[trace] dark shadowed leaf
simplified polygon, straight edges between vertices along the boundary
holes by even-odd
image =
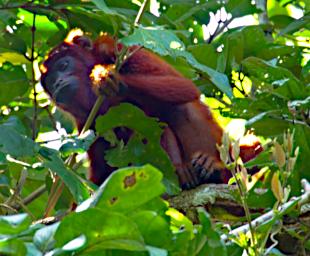
[[[32,156],[37,152],[38,148],[38,147],[31,139],[20,133],[13,128],[4,124],[0,125],[0,149],[1,151],[14,157],[19,157]]]
[[[6,63],[0,69],[0,105],[4,105],[8,103],[18,96],[22,96],[27,90],[29,86],[29,83],[25,72],[21,66],[14,66],[10,64]]]

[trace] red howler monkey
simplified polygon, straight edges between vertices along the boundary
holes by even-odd
[[[214,119],[208,107],[199,100],[200,92],[192,81],[184,77],[171,66],[156,55],[146,50],[131,46],[130,50],[135,52],[123,63],[119,71],[118,76],[120,84],[126,88],[111,96],[106,98],[99,111],[99,115],[103,115],[109,108],[123,102],[129,102],[139,107],[149,116],[156,117],[167,124],[162,136],[161,144],[169,156],[176,169],[182,187],[187,188],[195,186],[200,183],[204,182],[213,175],[213,181],[222,182],[221,172],[213,172],[217,170],[222,170],[223,166],[216,148],[216,144],[220,144],[223,132],[221,128]],[[64,42],[51,51],[48,58],[43,64],[42,85],[58,106],[72,114],[76,120],[78,129],[81,130],[96,99],[96,95],[93,90],[90,74],[94,66],[98,64],[114,64],[116,60],[115,51],[116,47],[123,48],[121,44],[117,45],[113,38],[107,35],[102,35],[94,43],[84,36],[75,36],[71,42]],[[90,179],[97,184],[101,184],[114,169],[107,164],[102,153],[110,147],[109,143],[100,137],[91,147],[88,152],[91,163]],[[118,138],[126,140],[130,135],[128,131],[116,131]],[[254,154],[251,158],[257,155],[253,145]]]

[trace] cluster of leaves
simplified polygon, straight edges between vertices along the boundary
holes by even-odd
[[[38,66],[50,49],[62,41],[70,29],[78,27],[95,39],[103,30],[119,38],[124,45],[141,45],[159,54],[187,77],[192,79],[206,96],[216,98],[217,102],[210,106],[218,108],[221,115],[230,118],[244,118],[247,126],[255,129],[256,134],[275,139],[285,145],[287,138],[281,135],[288,129],[295,131],[295,148],[283,148],[276,143],[274,161],[270,161],[268,150],[250,165],[270,167],[263,170],[265,178],[252,185],[246,198],[250,207],[270,209],[277,203],[286,201],[291,194],[300,194],[300,178],[309,179],[310,131],[309,110],[310,106],[309,73],[310,4],[308,0],[300,1],[275,0],[271,1],[227,0],[223,1],[170,0],[152,1],[153,13],[146,11],[141,18],[139,28],[133,25],[139,9],[138,1],[93,0],[89,1],[67,0],[39,0],[35,1],[9,0],[0,0],[0,164],[0,213],[4,215],[23,211],[29,214],[0,217],[0,254],[39,255],[47,252],[57,254],[78,252],[87,255],[104,252],[123,255],[122,250],[134,251],[134,254],[165,255],[225,255],[230,248],[224,248],[217,232],[212,229],[208,216],[201,210],[199,214],[200,225],[195,226],[182,214],[170,208],[159,196],[165,191],[160,183],[161,174],[150,166],[126,169],[116,173],[99,190],[88,207],[84,202],[97,187],[85,179],[86,169],[84,165],[76,165],[73,172],[66,164],[66,160],[70,155],[84,153],[98,135],[103,137],[116,147],[104,156],[111,166],[120,167],[150,163],[162,171],[165,190],[169,194],[178,193],[178,188],[172,166],[159,143],[162,125],[153,119],[145,117],[139,109],[124,104],[96,120],[97,135],[91,133],[82,138],[78,137],[72,121],[67,115],[51,106],[38,81]],[[53,188],[54,172],[60,177],[66,188],[54,210],[54,214],[60,214],[70,207],[72,200],[85,206],[84,211],[72,213],[56,224],[46,227],[30,222],[41,217]],[[126,145],[117,140],[111,129],[123,125],[134,130],[134,134]],[[51,130],[57,135],[60,150],[55,152],[44,139]],[[259,20],[256,25],[236,27],[232,24],[240,22],[242,17],[255,17]],[[289,233],[300,240],[299,230],[292,228]],[[292,158],[296,163],[293,170],[287,167]],[[217,26],[215,30],[206,34],[208,30],[214,22]],[[240,248],[248,246],[246,238],[243,244],[239,241]],[[134,172],[135,176],[132,188],[130,178]],[[36,200],[32,200],[39,191],[43,192]],[[297,146],[300,151],[297,160],[295,155]],[[256,189],[263,189],[263,194],[256,193]],[[241,256],[242,250],[234,252]],[[294,12],[299,14],[299,18],[294,17]],[[302,240],[305,247],[308,241]]]
[[[31,220],[26,214],[22,214],[0,217],[0,228],[1,238],[0,247],[1,253],[17,255],[44,255],[48,253],[52,255],[66,255],[72,253],[77,253],[81,255],[169,255],[207,255],[228,255],[217,231],[213,229],[209,215],[203,209],[199,210],[200,225],[195,225],[181,213],[172,208],[169,208],[167,204],[160,196],[166,190],[161,181],[162,175],[160,171],[149,165],[141,167],[124,168],[115,173],[99,188],[94,196],[80,205],[75,212],[67,216],[61,221],[48,226],[40,224],[31,224]]]

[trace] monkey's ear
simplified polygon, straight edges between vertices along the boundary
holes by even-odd
[[[86,36],[76,36],[72,39],[72,43],[77,45],[87,50],[92,50],[93,48],[93,44],[90,38]]]

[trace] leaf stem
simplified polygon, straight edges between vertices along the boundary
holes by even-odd
[[[138,26],[140,22],[144,12],[145,12],[146,8],[146,7],[148,4],[150,0],[144,0],[143,4],[141,6],[134,22],[134,26]]]

